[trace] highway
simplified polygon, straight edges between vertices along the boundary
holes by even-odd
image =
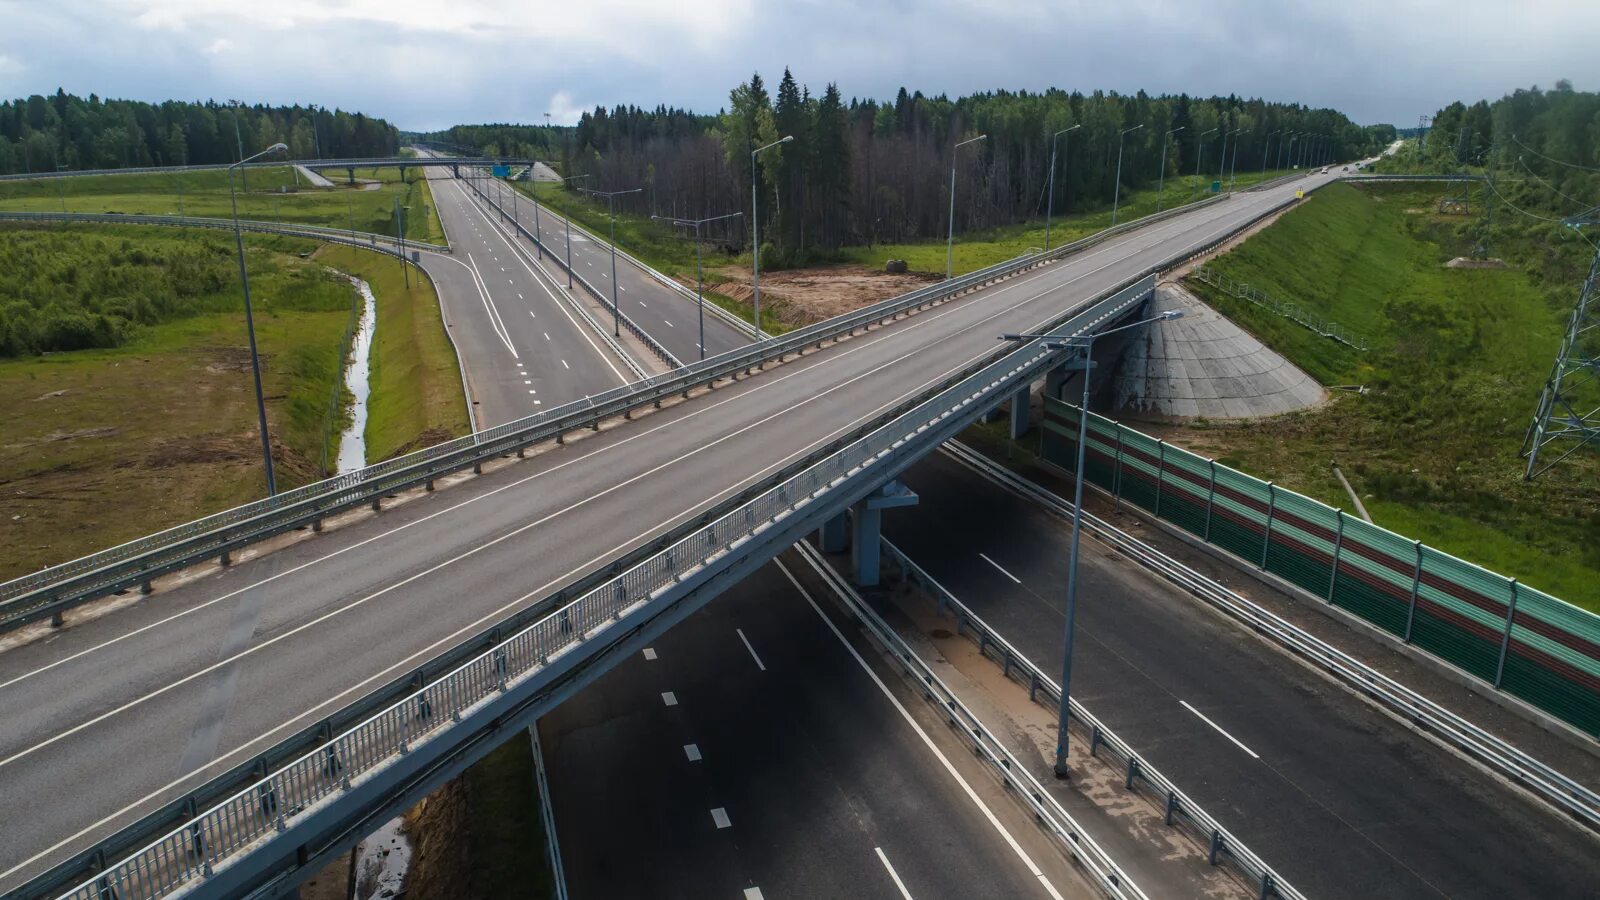
[[[1080,701],[1303,891],[1313,897],[1411,898],[1433,896],[1481,898],[1578,896],[1581,885],[1600,885],[1600,859],[1593,836],[1440,748],[1208,610],[1197,600],[1091,540],[1083,541],[1073,692]],[[1059,672],[1070,524],[988,481],[944,454],[933,454],[904,477],[922,498],[919,507],[885,516],[885,531],[894,543],[1045,671]]]
[[[882,664],[877,650],[855,635],[858,631],[816,585],[793,580],[771,563],[539,722],[569,891],[572,898],[685,898],[791,897],[918,898],[1096,896],[1017,804],[984,775],[965,774],[954,765],[970,756],[894,670]]]
[[[688,519],[993,350],[1000,332],[1029,330],[1175,252],[1212,243],[1298,185],[1233,198],[1107,241],[1079,254],[684,402],[469,478],[452,488],[396,503],[380,515],[351,514],[344,526],[269,554],[244,554],[227,570],[205,569],[137,604],[0,654],[0,700],[9,711],[0,741],[0,876],[0,887],[205,778],[453,644]],[[508,291],[516,287],[513,264],[507,266]]]
[[[620,255],[615,259],[619,308],[684,363],[701,359],[698,337],[698,310],[695,303],[665,286]],[[533,202],[499,179],[481,178],[478,183],[506,212],[514,214],[528,232],[538,234],[551,252],[565,254],[567,237],[563,220],[545,207],[540,207],[536,224]],[[610,298],[612,258],[608,243],[574,226],[571,233],[571,256],[574,270]],[[705,356],[709,356],[748,344],[751,338],[718,316],[709,312],[705,317]]]

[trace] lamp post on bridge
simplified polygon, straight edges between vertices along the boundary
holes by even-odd
[[[237,255],[243,292],[248,338],[258,415],[258,420],[268,495],[272,496],[276,494],[275,479],[267,421],[265,411],[261,371],[257,343],[253,325],[253,314],[247,270],[242,240],[242,231],[238,214],[234,174],[237,169],[252,160],[271,153],[287,150],[287,146],[280,142],[248,158],[243,158],[228,167],[230,187],[230,200],[235,231]]]
[[[1162,210],[1162,198],[1164,191],[1164,178],[1167,159],[1168,142],[1171,136],[1186,129],[1185,125],[1177,128],[1168,130],[1164,135],[1161,162],[1160,175],[1158,181],[1157,213]]]
[[[1081,347],[1083,354],[1083,392],[1079,413],[1080,425],[1078,438],[1075,477],[1073,522],[1071,536],[1064,630],[1064,653],[1058,713],[1057,744],[1055,752],[1054,773],[1059,778],[1067,778],[1068,725],[1070,718],[1070,694],[1082,513],[1082,502],[1093,343],[1097,338],[1155,322],[1181,318],[1184,310],[1174,309],[1153,317],[1127,324],[1096,334],[1063,336],[1036,334],[1003,334],[999,339],[1010,341],[1041,341],[1044,349],[1063,349]]]
[[[753,267],[753,307],[752,324],[753,336],[759,340],[761,334],[759,273],[760,255],[759,228],[757,155],[766,150],[795,140],[793,135],[786,135],[778,140],[751,151],[752,197],[752,239],[751,243]]]
[[[705,357],[704,336],[704,306],[701,225],[742,216],[742,211],[718,216],[694,220],[665,217],[652,215],[652,220],[667,221],[676,226],[694,227],[695,236],[697,267],[697,285],[699,341],[698,340],[699,357],[702,361]]]
[[[1056,138],[1060,136],[1081,128],[1081,122],[1068,128],[1055,132],[1051,137],[1050,171],[1049,176],[1049,198],[1047,204],[1047,223],[1044,248],[1047,252],[1050,248],[1051,227],[1053,208],[1054,185],[1056,169]]]
[[[608,192],[589,189],[582,189],[586,193],[605,197],[608,201],[608,210],[610,226],[611,261],[611,289],[614,318],[614,337],[620,337],[620,311],[617,294],[615,227],[614,200],[618,196],[643,192],[641,187],[627,190],[612,191]]]
[[[1114,184],[1114,202],[1111,223],[1112,227],[1117,224],[1120,196],[1120,176],[1125,135],[1141,129],[1146,126],[1142,123],[1141,124],[1122,130],[1119,135],[1118,159]]]

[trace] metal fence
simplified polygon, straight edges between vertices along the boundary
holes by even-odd
[[[1086,468],[1087,479],[1112,493],[1117,501],[1132,504],[1291,583],[1464,670],[1494,688],[1524,700],[1593,736],[1600,736],[1600,617],[1545,593],[1308,498],[1168,444],[1091,413]],[[1071,471],[1075,468],[1077,407],[1047,397],[1042,447],[1044,458]]]
[[[233,854],[287,827],[288,823],[421,742],[431,740],[476,706],[551,662],[607,643],[594,640],[614,627],[626,632],[628,615],[718,558],[743,548],[848,482],[860,483],[907,461],[912,441],[924,441],[968,420],[1012,391],[1016,382],[1035,377],[1061,353],[1034,343],[1007,353],[948,385],[885,424],[560,607],[426,687],[415,692],[207,810],[64,895],[75,900],[157,898],[207,876]],[[1150,294],[1154,279],[1147,278],[1100,297],[1056,329],[1058,333],[1078,333]]]
[[[1326,319],[1316,312],[1304,306],[1276,298],[1246,283],[1237,280],[1211,266],[1201,265],[1192,271],[1189,276],[1217,288],[1227,295],[1247,301],[1261,308],[1297,323],[1318,334],[1363,352],[1369,349],[1365,338],[1336,322]]]
[[[1024,762],[1018,759],[903,640],[810,545],[802,543],[795,545],[803,557],[854,616],[866,626],[880,645],[887,649],[923,690],[926,697],[944,713],[956,733],[965,738],[979,758],[995,770],[1046,831],[1081,864],[1090,878],[1108,896],[1122,900],[1147,900],[1147,896],[1106,851],[1082,827],[1032,773]]]
[[[665,373],[404,455],[205,517],[0,584],[0,632],[46,617],[55,617],[76,604],[135,585],[149,585],[149,579],[374,500],[385,494],[415,486],[581,428],[596,426],[600,420],[756,369],[765,365],[948,300],[1088,248],[1117,235],[1228,199],[1217,197],[1129,222],[1043,253],[1016,258],[941,282]],[[1166,260],[1151,269],[1163,268],[1174,260]]]
[[[1208,850],[1210,864],[1230,866],[1246,883],[1256,887],[1260,898],[1276,897],[1285,900],[1305,900],[1301,893],[1092,714],[1075,698],[1070,698],[1071,716],[1087,735],[1087,753],[1125,772],[1124,788],[1148,794],[1154,804],[1165,810],[1164,823],[1184,831]],[[1030,700],[1043,703],[1054,712],[1060,705],[1060,688],[1056,682],[885,537],[881,545],[906,578],[932,596],[940,610],[955,618],[958,632],[976,640],[982,655],[999,662],[1006,677],[1017,679],[1028,686]]]

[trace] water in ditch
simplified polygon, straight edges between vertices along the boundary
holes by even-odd
[[[352,348],[345,374],[345,385],[353,399],[350,421],[341,436],[337,458],[337,472],[342,473],[362,468],[366,465],[364,433],[368,416],[367,403],[370,393],[370,353],[375,324],[375,299],[368,284],[364,280],[351,278],[362,298],[361,314],[352,342]]]

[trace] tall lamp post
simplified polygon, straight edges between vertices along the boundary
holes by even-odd
[[[643,192],[641,188],[607,192],[588,189],[584,189],[585,193],[605,197],[608,201],[608,210],[610,226],[611,266],[611,288],[614,317],[614,336],[620,337],[620,310],[617,293],[615,226],[614,199],[618,196]]]
[[[1168,142],[1171,136],[1186,129],[1185,125],[1177,128],[1168,130],[1164,135],[1161,162],[1160,175],[1158,181],[1158,193],[1157,212],[1162,211],[1162,197],[1164,190],[1164,178],[1167,159]]]
[[[1056,138],[1082,127],[1080,123],[1054,133],[1051,137],[1050,171],[1049,176],[1049,199],[1047,203],[1047,223],[1044,248],[1047,252],[1050,248],[1051,226],[1053,207],[1054,185],[1056,169]]]
[[[1229,192],[1232,193],[1234,189],[1238,152],[1240,141],[1236,139],[1234,144],[1233,155],[1229,167]],[[1248,129],[1240,132],[1241,137],[1252,132]]]
[[[1227,173],[1228,163],[1228,142],[1230,138],[1242,132],[1242,128],[1236,128],[1231,131],[1225,132],[1220,156],[1219,165],[1218,182],[1222,181]]]
[[[571,261],[570,216],[564,207],[562,212],[565,229],[565,248],[566,266],[568,278],[568,290],[573,288],[573,278]],[[560,183],[564,184],[568,182],[581,180],[592,177],[592,173],[565,177],[560,179]]]
[[[250,161],[270,153],[287,150],[287,146],[280,142],[248,158],[244,158],[228,167],[230,186],[230,196],[236,240],[236,248],[243,292],[252,369],[268,495],[272,496],[276,494],[275,478],[265,409],[260,362],[253,324],[253,315],[250,290],[242,239],[242,231],[238,215],[234,173],[237,169]]]
[[[1296,132],[1286,132],[1284,136],[1280,137],[1278,153],[1277,168],[1281,170],[1284,166],[1286,147],[1292,149],[1293,145],[1299,134]],[[1292,156],[1289,161],[1292,163]]]
[[[705,357],[704,336],[704,306],[701,225],[742,216],[742,211],[718,216],[695,220],[674,218],[651,215],[652,220],[667,221],[676,226],[694,227],[695,236],[697,267],[697,288],[699,328],[699,357],[702,361]]]
[[[1206,137],[1220,130],[1220,126],[1201,133],[1197,138],[1197,154],[1195,176],[1198,181],[1201,176],[1205,141]]]
[[[1262,162],[1261,171],[1264,175],[1270,155],[1270,150],[1272,138],[1276,135],[1281,135],[1283,129],[1279,129],[1268,133],[1264,139]]]
[[[1145,127],[1143,123],[1136,126],[1122,130],[1119,135],[1118,159],[1114,184],[1114,198],[1113,213],[1111,221],[1112,227],[1117,224],[1120,195],[1120,176],[1124,141],[1126,134],[1139,130]]]
[[[759,230],[757,155],[764,151],[794,140],[793,135],[786,135],[776,141],[757,148],[751,151],[752,194],[752,220],[753,300],[752,330],[755,337],[759,340],[761,334],[760,319],[760,299],[759,276],[760,251]]]
[[[404,239],[404,214],[411,207],[400,205],[398,195],[395,199],[396,219],[396,241],[406,288],[409,292],[410,287],[409,278],[409,269],[407,268]]]
[[[1096,338],[1159,321],[1181,318],[1184,310],[1175,309],[1150,318],[1120,326],[1097,334],[1064,336],[1033,334],[1004,334],[1000,340],[1017,341],[1041,340],[1045,349],[1083,348],[1083,394],[1079,412],[1080,426],[1078,438],[1073,521],[1070,549],[1064,631],[1064,651],[1058,719],[1058,739],[1055,753],[1054,772],[1059,779],[1067,777],[1068,726],[1070,715],[1070,691],[1082,513],[1083,475],[1086,455],[1087,427],[1093,342]]]
[[[956,176],[956,159],[960,148],[966,145],[986,140],[988,134],[982,134],[978,136],[955,144],[952,151],[952,157],[949,208],[949,222],[947,234],[947,280],[951,278],[953,266],[953,223],[955,200]]]

